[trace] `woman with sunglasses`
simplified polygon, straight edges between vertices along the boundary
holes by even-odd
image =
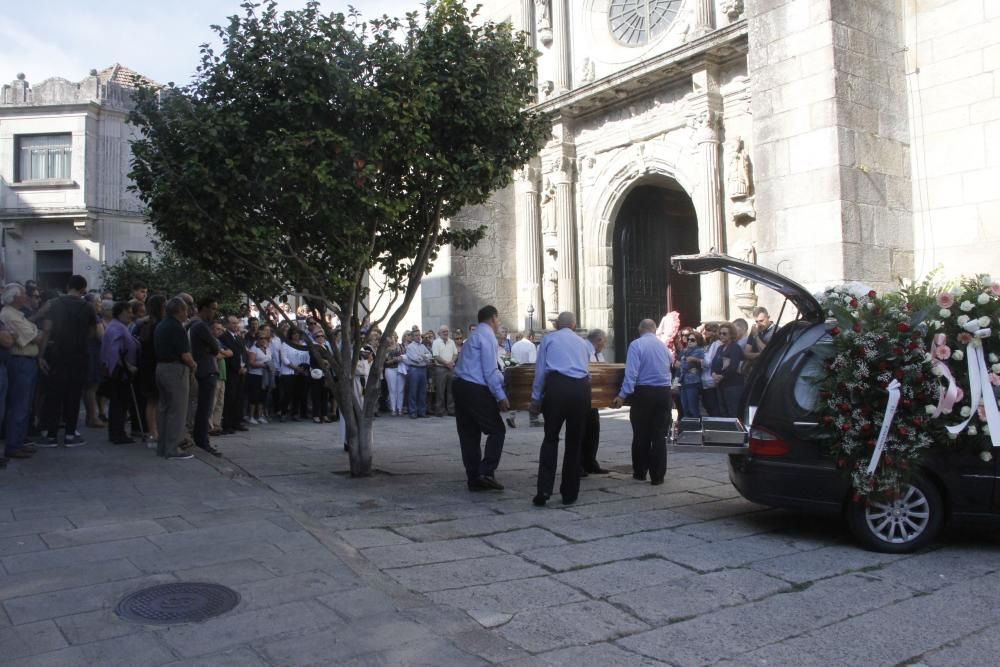
[[[680,388],[681,416],[685,418],[700,418],[700,402],[702,390],[702,368],[705,356],[702,337],[692,329],[684,332],[679,336],[678,343],[679,352],[674,363],[679,378]]]
[[[743,377],[739,371],[743,356],[742,351],[735,337],[735,328],[729,323],[719,325],[719,339],[721,346],[713,359],[711,363],[712,376],[715,382],[718,397],[721,416],[732,418],[738,417],[739,403],[743,389]]]

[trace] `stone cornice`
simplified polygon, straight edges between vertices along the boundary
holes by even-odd
[[[531,107],[535,111],[546,113],[556,113],[572,117],[586,114],[614,100],[628,98],[654,87],[660,83],[681,77],[703,68],[705,64],[723,62],[748,53],[747,24],[745,18],[686,43],[667,52],[640,62],[613,74],[583,85],[569,92],[552,98]]]

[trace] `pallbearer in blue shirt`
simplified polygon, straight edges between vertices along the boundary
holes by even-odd
[[[510,406],[503,388],[503,378],[498,366],[496,332],[499,325],[498,310],[492,306],[484,306],[478,313],[478,326],[469,329],[469,336],[463,346],[454,371],[453,387],[455,399],[456,423],[463,459],[467,474],[469,491],[501,490],[505,488],[494,477],[500,459],[506,432],[501,416],[501,411],[508,411]],[[485,452],[480,449],[481,434],[486,434]]]
[[[538,351],[531,399],[533,412],[540,410],[544,417],[544,438],[540,451],[537,493],[532,502],[537,506],[544,505],[553,492],[558,453],[559,434],[565,422],[566,429],[560,490],[563,504],[571,504],[577,500],[581,468],[580,457],[582,440],[587,416],[591,402],[591,390],[588,364],[589,348],[586,342],[575,333],[576,319],[572,312],[562,312],[556,320],[557,330],[543,339]]]
[[[652,319],[644,319],[639,325],[640,337],[629,345],[627,356],[624,382],[618,396],[612,402],[611,407],[620,409],[625,398],[632,396],[630,418],[633,431],[632,449],[633,477],[638,480],[645,480],[648,471],[652,485],[663,484],[666,468],[666,439],[671,407],[671,360],[669,351],[665,344],[655,336],[656,324]]]

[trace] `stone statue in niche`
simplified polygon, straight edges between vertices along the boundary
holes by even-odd
[[[551,15],[550,0],[535,0],[537,8],[537,25],[539,40],[546,47],[550,46],[553,40],[553,35],[551,21]]]
[[[550,179],[546,179],[544,190],[541,195],[541,203],[540,201],[543,242],[545,247],[551,247],[555,245],[557,233],[556,207],[555,202],[556,188]]]
[[[595,80],[595,66],[593,61],[589,57],[585,57],[581,65],[579,73],[579,79],[581,83],[588,83]]]
[[[737,137],[728,144],[728,151],[730,155],[727,171],[727,190],[732,203],[732,215],[734,223],[738,225],[745,225],[756,219],[756,214],[753,193],[753,181],[752,166],[742,137]]]
[[[758,299],[756,292],[756,284],[752,280],[742,277],[737,277],[735,284],[735,298],[737,306],[744,314],[745,316],[750,317],[753,309],[757,305]],[[751,242],[742,248],[742,252],[736,255],[740,259],[751,264],[757,264],[757,254],[755,243]]]
[[[750,163],[742,137],[737,137],[730,142],[729,148],[730,158],[728,173],[727,187],[731,200],[744,199],[751,195],[752,177]]]
[[[559,277],[557,261],[558,255],[557,251],[553,249],[548,249],[545,254],[544,259],[544,276],[543,295],[546,318],[547,321],[554,321],[558,315],[559,311],[559,301],[558,297]]]
[[[737,21],[744,13],[744,0],[723,0],[720,8],[723,14],[726,15],[730,23]]]
[[[551,80],[545,80],[540,83],[539,88],[539,94],[540,98],[545,99],[551,96],[554,90],[554,82]]]

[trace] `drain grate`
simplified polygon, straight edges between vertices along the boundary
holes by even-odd
[[[150,624],[166,624],[198,622],[223,614],[233,609],[240,602],[240,595],[235,591],[219,584],[178,582],[154,586],[133,593],[120,600],[115,612],[124,620]]]

